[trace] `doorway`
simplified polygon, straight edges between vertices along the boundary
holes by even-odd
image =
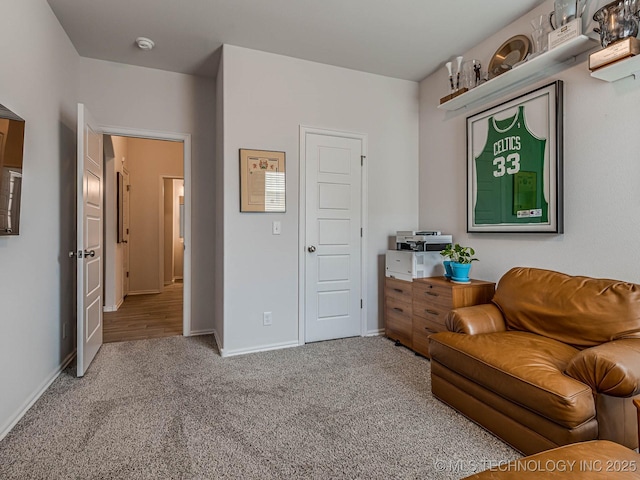
[[[190,230],[190,139],[188,135],[159,134],[121,129],[105,129],[105,273],[104,342],[132,340],[190,334],[190,260],[189,256]],[[110,184],[114,177],[116,185]]]

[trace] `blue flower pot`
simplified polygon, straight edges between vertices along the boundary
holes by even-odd
[[[471,267],[471,263],[463,264],[455,262],[451,262],[452,273],[451,280],[457,282],[466,283],[470,282],[469,273]]]
[[[445,272],[444,274],[445,278],[449,279],[451,278],[453,274],[451,264],[452,263],[450,260],[447,260],[443,261],[443,264]]]

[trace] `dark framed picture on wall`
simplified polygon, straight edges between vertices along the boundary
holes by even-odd
[[[562,170],[563,134],[563,81],[556,81],[467,118],[467,232],[480,232],[563,233]]]

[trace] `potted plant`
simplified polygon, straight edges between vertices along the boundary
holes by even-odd
[[[448,257],[450,261],[449,265],[451,269],[451,280],[455,282],[464,283],[470,282],[469,273],[472,261],[478,261],[478,259],[473,257],[475,254],[475,250],[471,247],[464,247],[457,243],[452,247],[449,245],[445,250],[441,251],[441,255]]]
[[[445,278],[450,279],[452,275],[451,260],[454,253],[453,244],[447,244],[446,248],[439,253],[444,257],[443,264],[445,272],[444,274]]]

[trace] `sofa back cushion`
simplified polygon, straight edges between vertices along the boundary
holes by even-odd
[[[562,273],[546,270],[520,267],[509,270],[500,280],[493,301],[505,315],[507,329],[532,332],[581,348],[585,348],[622,338],[640,338],[640,285],[620,281],[567,275]]]

